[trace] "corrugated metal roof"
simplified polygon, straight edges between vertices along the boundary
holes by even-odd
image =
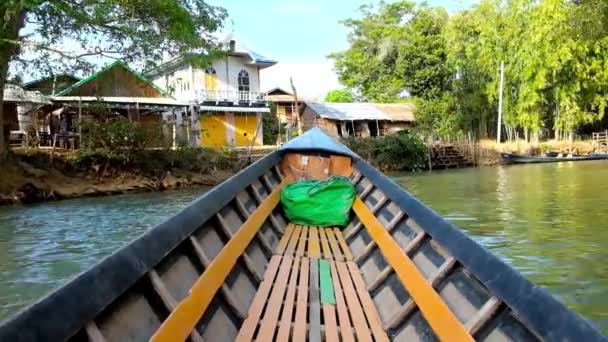
[[[252,113],[270,113],[270,109],[267,107],[241,107],[219,106],[199,106],[200,111],[221,112],[229,112]]]
[[[74,96],[50,96],[51,100],[58,102],[106,102],[110,103],[149,104],[158,105],[181,106],[188,106],[190,103],[183,101],[179,101],[172,98],[162,98],[140,97],[112,97]]]
[[[308,106],[321,117],[329,119],[342,121],[359,120],[375,120],[398,121],[406,121],[411,122],[415,121],[414,114],[414,106],[411,104],[385,104],[363,103],[332,103],[306,102],[307,107]]]

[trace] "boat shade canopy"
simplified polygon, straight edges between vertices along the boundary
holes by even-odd
[[[313,150],[339,154],[349,156],[357,159],[361,158],[355,153],[342,144],[339,143],[327,135],[319,128],[313,128],[300,136],[284,144],[279,150],[284,151],[309,151]]]

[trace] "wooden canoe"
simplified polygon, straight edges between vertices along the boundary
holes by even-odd
[[[501,153],[501,157],[503,161],[508,164],[518,164],[541,163],[566,162],[569,161],[582,161],[601,160],[608,159],[608,154],[592,154],[583,156],[579,155],[565,156],[525,156],[509,153]]]
[[[204,195],[164,223],[152,229],[60,288],[0,325],[0,341],[252,341],[430,341],[434,340],[453,341],[597,341],[606,339],[590,323],[573,312],[493,255],[344,146],[338,144],[317,129],[313,129],[250,166]],[[330,175],[344,175],[350,177],[357,191],[350,224],[343,229],[295,225],[287,222],[279,202],[279,192],[287,184],[301,178],[324,178]]]

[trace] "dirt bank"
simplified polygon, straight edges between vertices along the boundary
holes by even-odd
[[[113,195],[132,192],[157,191],[193,186],[215,186],[235,173],[234,169],[229,167],[226,169],[210,168],[203,172],[166,167],[161,169],[151,170],[141,170],[136,168],[113,165],[109,163],[102,165],[92,165],[86,168],[74,164],[70,156],[66,155],[55,155],[51,164],[48,155],[42,153],[35,156],[15,154],[8,163],[0,166],[0,205],[6,205],[24,203],[31,203],[72,198]]]

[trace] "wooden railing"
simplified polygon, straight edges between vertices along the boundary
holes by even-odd
[[[248,91],[224,90],[197,90],[197,98],[199,102],[231,102],[235,103],[242,102],[252,103],[259,102],[266,102],[266,94],[264,93]]]
[[[594,142],[598,147],[608,149],[608,130],[604,131],[606,132],[598,132],[592,133],[592,137]]]

